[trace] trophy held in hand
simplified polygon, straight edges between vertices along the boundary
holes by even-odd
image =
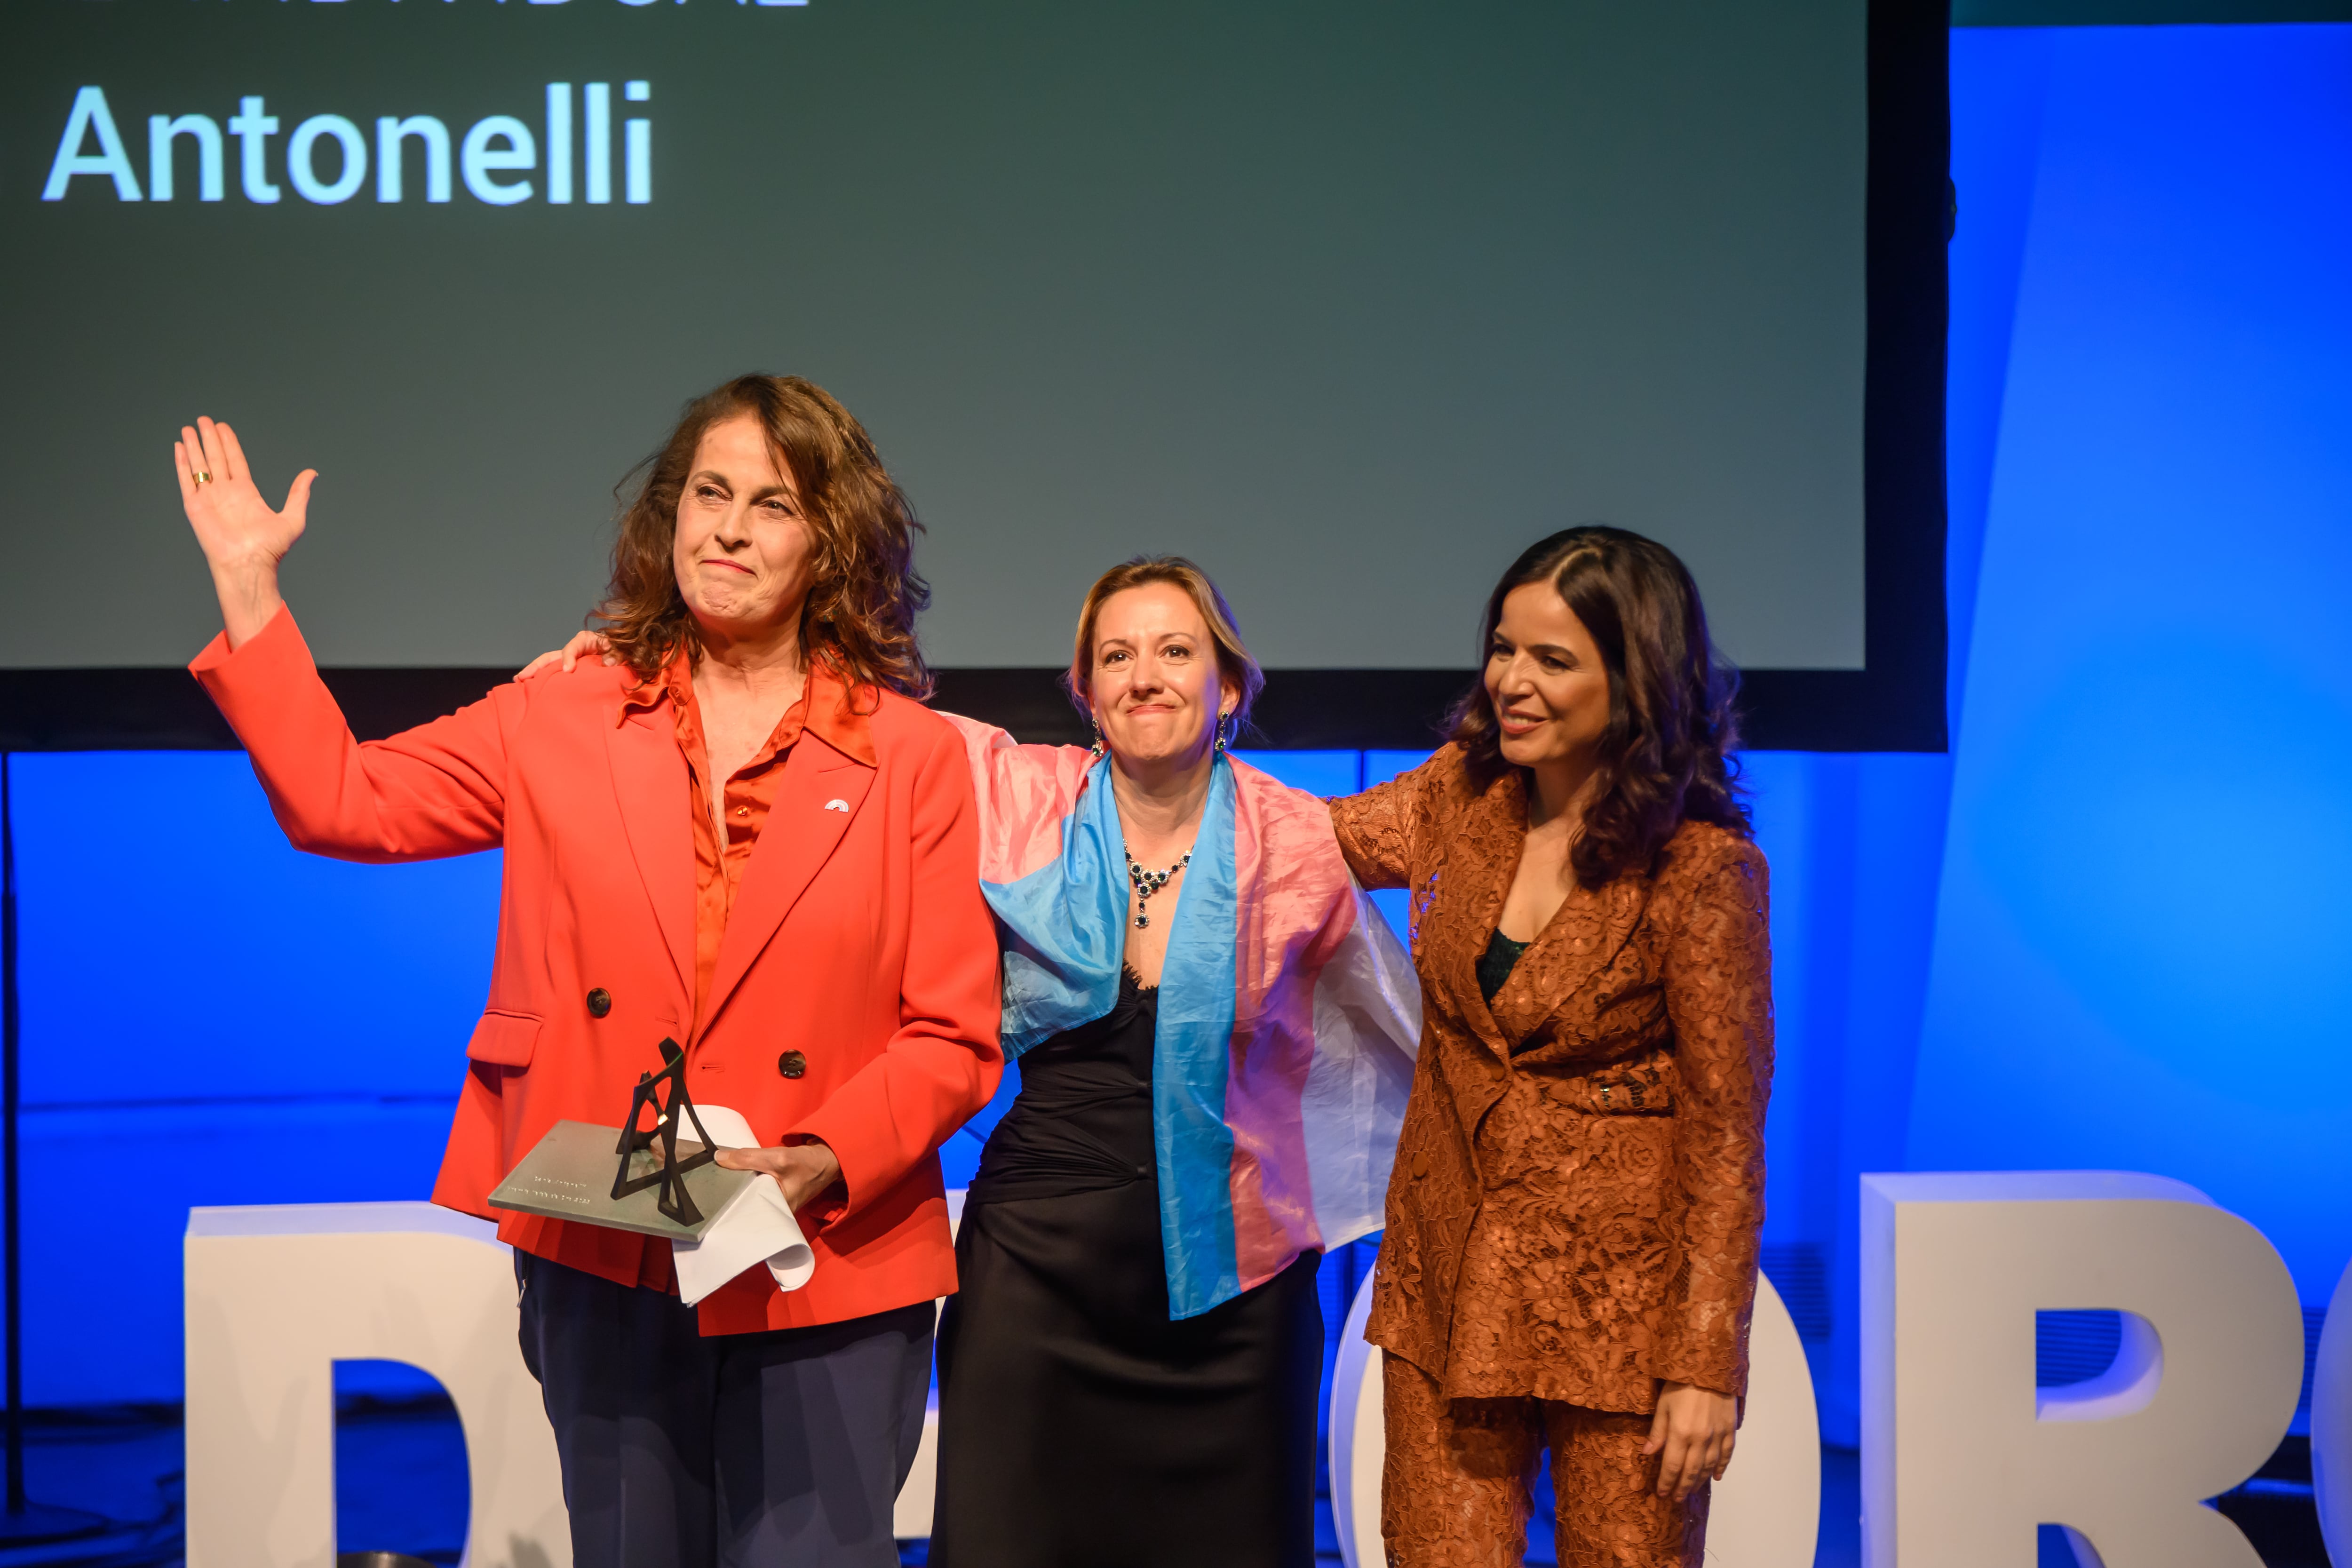
[[[685,1055],[675,1040],[665,1037],[658,1047],[666,1064],[659,1073],[643,1073],[633,1092],[630,1109],[617,1148],[619,1162],[610,1196],[615,1201],[656,1185],[658,1212],[683,1226],[698,1227],[704,1221],[683,1180],[687,1173],[715,1163],[717,1151],[695,1110],[684,1079]],[[681,1127],[689,1121],[694,1129],[693,1153],[679,1157]],[[655,1111],[655,1125],[647,1131],[639,1126],[647,1109]]]
[[[696,1241],[740,1193],[762,1176],[755,1171],[725,1169],[716,1163],[717,1146],[686,1089],[686,1054],[674,1039],[664,1037],[657,1046],[664,1065],[658,1071],[641,1074],[632,1092],[625,1124],[617,1128],[574,1121],[557,1121],[488,1196],[490,1208],[591,1224],[684,1241]]]

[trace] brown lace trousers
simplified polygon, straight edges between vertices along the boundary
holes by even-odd
[[[1390,1568],[1516,1568],[1522,1562],[1538,1456],[1549,1446],[1557,1505],[1557,1560],[1561,1568],[1699,1568],[1709,1495],[1704,1485],[1680,1504],[1655,1495],[1655,1459],[1640,1453],[1653,1425],[1649,1415],[1604,1412],[1529,1397],[1444,1400],[1434,1380],[1398,1355],[1383,1357],[1387,1451],[1383,1476],[1381,1525]]]

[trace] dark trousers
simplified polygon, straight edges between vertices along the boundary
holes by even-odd
[[[892,1505],[919,1450],[929,1380],[935,1307],[929,1301],[819,1328],[710,1337],[699,1335],[696,1312],[670,1295],[626,1286],[518,1251],[523,1358],[541,1386],[558,1447],[576,1568],[897,1568]]]

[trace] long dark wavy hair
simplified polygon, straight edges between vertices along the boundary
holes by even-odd
[[[826,392],[801,377],[754,374],[737,378],[691,402],[662,447],[623,480],[638,482],[621,516],[607,596],[596,615],[612,650],[642,679],[655,679],[682,646],[698,664],[702,651],[677,584],[673,556],[678,504],[701,437],[711,426],[744,415],[758,420],[780,467],[791,477],[814,535],[813,580],[802,613],[799,639],[804,658],[823,660],[853,687],[885,687],[920,700],[930,694],[933,679],[915,637],[915,617],[929,604],[929,587],[912,567],[912,542],[921,525],[860,424]]]
[[[1609,679],[1610,720],[1602,738],[1595,788],[1570,859],[1580,883],[1595,887],[1628,871],[1653,875],[1660,850],[1685,820],[1698,820],[1751,835],[1736,760],[1738,673],[1713,650],[1696,584],[1675,552],[1650,539],[1614,527],[1587,526],[1559,531],[1530,547],[1505,572],[1487,602],[1480,630],[1481,668],[1490,652],[1506,596],[1522,585],[1549,581],[1597,643]],[[1474,784],[1483,790],[1506,770],[1493,704],[1482,678],[1459,700],[1448,718],[1449,739],[1463,746]]]

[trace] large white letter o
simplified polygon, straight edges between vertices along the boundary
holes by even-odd
[[[2334,1563],[2352,1565],[2352,1267],[2347,1267],[2328,1307],[2315,1366],[2311,1411],[2311,1436],[2315,1499],[2326,1550]]]
[[[1733,1459],[1710,1502],[1706,1553],[1711,1568],[1810,1568],[1815,1558],[1819,1521],[1821,1451],[1816,1405],[1810,1367],[1792,1320],[1769,1279],[1759,1275],[1750,1334],[1749,1389]],[[1373,1568],[1384,1560],[1380,1526],[1381,1475],[1385,1453],[1381,1352],[1363,1339],[1375,1280],[1369,1274],[1359,1289],[1341,1337],[1328,1415],[1330,1479],[1335,1527],[1347,1568]]]

